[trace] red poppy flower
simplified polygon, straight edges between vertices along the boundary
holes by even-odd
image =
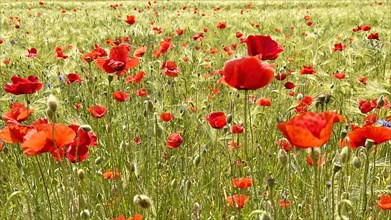
[[[167,139],[166,146],[169,148],[177,148],[182,144],[183,140],[183,139],[179,133],[173,133],[168,136],[168,141]]]
[[[385,194],[381,194],[377,196],[381,199],[378,202],[377,200],[378,206],[378,208],[382,210],[391,210],[391,195]]]
[[[69,57],[63,54],[63,49],[60,47],[56,47],[55,52],[56,50],[56,53],[55,58],[58,59],[66,59]]]
[[[367,83],[368,78],[366,77],[360,77],[359,80],[362,84],[366,85]]]
[[[26,57],[31,58],[37,57],[38,55],[37,53],[37,49],[35,48],[30,48],[32,49],[28,49],[28,55],[27,53]]]
[[[341,43],[337,43],[339,44],[334,44],[333,51],[344,51],[342,50],[346,49],[346,45]]]
[[[147,47],[145,46],[141,46],[139,47],[134,51],[133,56],[136,57],[140,58],[143,57],[143,56],[145,53],[147,49]]]
[[[257,105],[267,107],[271,106],[271,103],[270,98],[259,98],[256,102]]]
[[[248,54],[250,56],[258,56],[263,60],[274,60],[278,58],[279,54],[280,53],[284,51],[278,44],[276,41],[272,40],[270,36],[253,35],[249,35],[251,36],[248,36],[245,42],[246,42]]]
[[[112,93],[114,98],[115,98],[115,100],[119,102],[123,102],[129,100],[129,94],[125,92],[119,91],[114,92]]]
[[[242,125],[243,124],[235,124],[237,125],[232,125],[230,128],[230,132],[234,134],[238,134],[243,133],[244,129]]]
[[[177,29],[176,31],[177,35],[182,35],[184,33],[184,29]]]
[[[15,143],[21,143],[24,141],[24,137],[29,131],[33,129],[32,127],[24,125],[18,123],[13,121],[9,121],[9,124],[0,131],[0,139],[5,142],[14,144]]]
[[[379,36],[378,33],[374,33],[376,34],[370,34],[368,37],[368,39],[373,40],[379,40]]]
[[[75,138],[70,145],[66,147],[66,156],[72,163],[77,162],[83,162],[88,156],[88,147],[91,146],[96,146],[97,144],[97,138],[92,131],[90,131],[86,132],[84,129],[77,125],[70,125],[69,127],[75,132],[76,136]]]
[[[300,74],[315,74],[316,72],[313,68],[313,66],[304,66],[304,67],[300,72]]]
[[[128,15],[126,20],[124,21],[130,25],[133,25],[135,22],[135,16],[133,15]]]
[[[116,75],[121,76],[125,75],[129,69],[136,67],[139,63],[139,59],[137,58],[133,58],[129,59],[128,56],[130,51],[130,47],[129,46],[124,44],[119,44],[121,45],[115,46],[110,50],[110,54],[108,59],[104,58],[97,58],[97,65],[99,68],[107,73],[112,73],[116,72]]]
[[[137,74],[133,76],[129,76],[124,79],[124,81],[126,84],[133,83],[140,83],[145,75],[145,73],[144,72],[141,72],[137,73]]]
[[[169,43],[171,42],[164,41],[162,42],[160,42],[160,46],[159,49],[154,51],[153,56],[157,57],[158,58],[162,55],[164,54],[173,48],[173,44]]]
[[[295,84],[291,82],[286,82],[284,85],[285,88],[287,89],[291,89],[295,88]]]
[[[163,62],[162,67],[161,65],[162,73],[170,77],[177,77],[178,75],[181,71],[176,65],[177,64],[173,61],[166,61],[168,62]]]
[[[30,109],[26,108],[23,104],[19,103],[14,103],[11,105],[11,109],[9,112],[5,113],[2,115],[2,119],[7,123],[9,122],[7,121],[14,121],[21,122],[27,120],[29,117],[34,111],[34,109]]]
[[[369,139],[373,140],[375,145],[391,140],[391,130],[387,127],[378,127],[371,125],[366,125],[361,128],[358,128],[349,133],[348,133],[347,137],[349,138],[350,148],[354,149],[361,146],[365,146],[365,143],[367,139]]]
[[[234,188],[238,188],[245,189],[249,187],[251,187],[253,182],[251,178],[234,178],[236,179],[232,179],[232,183]]]
[[[293,150],[294,149],[294,145],[293,147],[286,139],[281,139],[276,141],[276,145],[280,147],[285,151],[288,152]]]
[[[333,123],[341,121],[341,116],[334,112],[326,112],[318,113],[310,112],[306,112],[299,115],[295,116],[286,122],[280,123],[277,125],[278,129],[282,132],[286,139],[293,145],[299,148],[319,147],[325,144],[331,136]]]
[[[313,24],[313,22],[309,21],[311,22],[307,22],[307,26],[312,26]]]
[[[115,172],[113,172],[109,170],[106,171],[103,175],[105,179],[114,180],[120,178],[121,176],[118,170],[118,168],[117,168],[113,171]]]
[[[44,153],[48,152],[52,154],[56,159],[61,159],[65,153],[63,148],[68,145],[72,143],[72,142],[76,136],[75,132],[72,129],[65,125],[48,123],[41,126],[31,131],[26,135],[25,140],[22,144],[23,153],[29,156],[33,156]]]
[[[174,115],[169,112],[164,112],[160,114],[160,120],[166,122],[168,122],[174,119]]]
[[[263,87],[269,84],[273,80],[274,76],[274,65],[262,61],[256,57],[250,56],[252,57],[244,57],[230,60],[225,63],[222,76],[225,82],[230,86],[240,90],[255,90]]]
[[[334,73],[333,76],[335,78],[341,80],[345,78],[346,78],[346,74],[344,73]]]
[[[224,22],[219,22],[216,27],[220,29],[223,29],[227,27],[227,24]]]
[[[91,114],[93,117],[98,118],[102,118],[105,114],[107,110],[107,109],[99,105],[94,105],[96,106],[93,106],[87,109]]]
[[[282,74],[278,74],[275,76],[276,80],[282,81],[286,79],[288,75],[289,74],[283,73]]]
[[[69,73],[67,76],[66,84],[68,85],[72,83],[81,83],[82,81],[81,77],[79,77],[81,76],[75,73]]]
[[[8,83],[4,85],[4,88],[6,92],[16,95],[25,94],[32,94],[38,91],[42,88],[43,83],[38,82],[38,77],[34,76],[31,75],[26,78],[24,78],[17,76],[12,76],[11,79],[12,83]]]
[[[146,89],[144,88],[142,88],[136,91],[136,95],[140,97],[144,97],[148,95],[148,93]]]
[[[317,161],[317,166],[321,167],[321,166],[325,165],[327,160],[326,157],[322,156],[324,155],[319,155],[319,157]],[[314,165],[312,157],[309,155],[306,156],[306,161],[309,166],[313,166]]]
[[[361,112],[361,113],[365,114],[371,111],[376,108],[376,102],[374,102],[367,100],[360,99],[358,102],[359,108]]]
[[[232,142],[231,140],[228,144],[228,148],[231,149],[240,149],[241,146],[240,143],[237,142],[232,140]]]
[[[74,107],[77,111],[78,110],[84,107],[83,106],[82,104],[75,104]]]
[[[374,114],[370,114],[366,116],[363,120],[364,125],[372,125],[377,122],[378,118],[378,116],[375,112]]]
[[[224,128],[224,127],[227,123],[227,118],[224,112],[214,112],[205,117],[207,121],[208,121],[212,128],[220,129]]]
[[[310,20],[312,18],[308,15],[305,15],[304,18],[306,20]]]
[[[371,30],[371,26],[367,25],[358,26],[360,27],[360,30],[365,31],[370,31]]]
[[[280,207],[284,208],[288,208],[290,205],[290,200],[287,199],[283,200],[285,199],[281,199],[279,203]]]
[[[245,204],[249,198],[249,197],[242,194],[235,194],[237,195],[230,196],[226,198],[227,201],[232,208],[237,208],[241,209],[244,208]]]

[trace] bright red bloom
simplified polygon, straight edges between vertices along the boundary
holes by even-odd
[[[365,145],[366,140],[369,139],[373,140],[376,145],[380,144],[387,141],[391,140],[391,130],[387,127],[378,127],[371,125],[366,125],[361,128],[358,128],[349,133],[348,133],[347,137],[349,138],[350,148],[354,149]]]
[[[362,84],[366,85],[367,83],[368,78],[366,77],[360,77],[359,80]]]
[[[178,75],[181,71],[176,65],[177,64],[173,61],[166,61],[168,62],[163,62],[162,67],[161,65],[162,73],[170,77],[177,77]]]
[[[311,22],[307,22],[307,26],[312,26],[313,24],[313,22],[309,21]]]
[[[115,91],[117,92],[113,92],[112,94],[116,101],[121,102],[123,102],[129,100],[129,94],[125,92],[119,91]]]
[[[133,76],[129,76],[124,79],[124,81],[126,84],[133,83],[140,83],[145,75],[145,73],[141,71],[142,72],[140,72]]]
[[[184,29],[177,29],[176,31],[177,35],[182,35],[184,33]]]
[[[378,206],[378,208],[382,210],[391,210],[391,195],[385,194],[381,194],[377,196],[381,199],[378,202],[377,200]]]
[[[245,42],[246,42],[248,54],[250,56],[258,56],[263,60],[274,60],[278,58],[279,54],[280,53],[284,51],[278,44],[276,41],[272,40],[270,36],[253,35],[249,35],[251,36],[248,36]]]
[[[55,58],[58,59],[66,59],[69,57],[63,54],[63,49],[60,47],[56,47],[55,52],[56,50],[56,53]]]
[[[358,102],[359,108],[361,112],[361,113],[365,114],[371,111],[376,108],[376,102],[374,102],[367,100],[360,99]]]
[[[26,108],[23,104],[19,103],[14,103],[11,105],[11,109],[9,112],[5,113],[2,115],[2,119],[7,123],[10,121],[22,122],[23,121],[27,120],[29,117],[34,111],[34,109],[30,109]]]
[[[81,83],[82,81],[81,77],[79,77],[81,76],[75,73],[69,73],[67,76],[66,84],[68,85],[72,83]]]
[[[259,98],[256,102],[257,105],[267,107],[271,106],[271,103],[270,98]]]
[[[288,208],[290,205],[290,200],[286,199],[287,200],[281,199],[279,203],[280,207],[284,208]]]
[[[312,18],[308,15],[305,15],[304,18],[306,20],[310,20]]]
[[[333,76],[335,78],[341,80],[345,78],[346,78],[346,74],[344,73],[334,73]]]
[[[4,85],[4,88],[6,92],[16,95],[25,94],[32,94],[38,91],[42,88],[43,83],[38,82],[39,78],[31,75],[26,78],[24,78],[17,76],[12,76],[11,79],[12,83],[8,83]]]
[[[249,197],[242,194],[235,194],[237,195],[230,196],[226,198],[227,201],[232,208],[237,208],[241,209],[244,208],[245,204],[249,198]]]
[[[168,136],[168,141],[167,139],[166,146],[169,148],[177,148],[182,144],[183,140],[183,139],[179,133],[173,133]]]
[[[376,34],[370,34],[368,37],[368,39],[372,40],[370,39],[375,40],[379,40],[379,36],[378,33],[374,33]]]
[[[370,31],[371,30],[371,26],[367,25],[358,26],[360,27],[360,30],[365,31]]]
[[[109,170],[106,171],[103,175],[105,179],[114,180],[120,178],[121,176],[118,170],[118,168],[117,168],[113,171],[115,172],[113,172]]]
[[[223,29],[227,27],[227,24],[224,22],[219,22],[216,27],[220,29]]]
[[[153,55],[158,58],[162,55],[167,52],[173,48],[173,44],[169,43],[171,42],[164,41],[162,42],[160,42],[160,46],[159,49],[154,51]]]
[[[102,118],[105,114],[107,110],[107,109],[99,105],[94,105],[96,106],[93,106],[87,109],[91,114],[93,117],[98,118]]]
[[[207,121],[208,121],[212,128],[220,129],[224,128],[224,127],[227,123],[227,118],[224,112],[214,112],[205,117]]]
[[[377,122],[378,118],[378,116],[375,112],[374,114],[370,114],[365,117],[362,122],[363,122],[364,125],[372,125]]]
[[[241,38],[243,35],[239,30],[237,33],[236,31],[236,36],[237,38]]]
[[[83,55],[82,58],[85,62],[89,63],[92,62],[99,57],[103,57],[108,55],[106,51],[97,44],[95,44],[95,47],[93,51],[89,53]]]
[[[244,129],[242,125],[243,124],[235,124],[237,125],[232,125],[230,128],[230,132],[234,134],[238,134],[243,133]]]
[[[77,162],[82,162],[87,158],[89,154],[88,151],[88,147],[91,146],[96,146],[97,144],[97,138],[92,131],[86,131],[81,127],[77,125],[70,125],[69,127],[75,132],[76,136],[75,138],[70,145],[66,147],[66,156],[72,163]]]
[[[146,89],[144,88],[142,88],[136,91],[136,95],[140,97],[144,97],[148,95],[148,93]]]
[[[135,57],[139,57],[137,58],[143,57],[143,56],[145,53],[147,49],[147,47],[145,46],[140,46],[134,51],[133,56]]]
[[[311,66],[304,66],[304,67],[300,72],[300,74],[315,74],[316,72],[313,68],[313,66],[309,65]]]
[[[110,50],[110,54],[108,59],[104,58],[97,58],[97,65],[99,68],[107,73],[112,73],[116,72],[116,75],[121,76],[125,75],[129,69],[131,69],[137,66],[138,65],[140,60],[137,58],[133,58],[129,59],[128,54],[129,56],[130,48],[128,45],[124,44],[119,44],[121,45],[115,46]]]
[[[133,15],[128,15],[126,20],[124,21],[130,25],[133,25],[135,22],[135,16]]]
[[[37,57],[38,55],[37,53],[37,49],[35,48],[30,48],[32,49],[28,49],[28,55],[27,53],[26,57],[31,58]]]
[[[282,81],[286,79],[288,75],[289,74],[283,73],[282,74],[278,74],[275,76],[276,80]]]
[[[234,188],[238,188],[245,189],[249,187],[251,187],[253,182],[251,178],[234,178],[236,179],[232,179],[232,183]]]
[[[291,82],[286,82],[284,85],[285,88],[287,89],[291,89],[295,88],[295,84]]]
[[[294,149],[294,145],[293,147],[286,139],[281,139],[276,141],[276,145],[280,147],[285,151],[288,152]]]
[[[263,87],[269,84],[273,80],[274,76],[274,65],[263,62],[256,57],[252,56],[250,57],[245,57],[229,60],[225,63],[222,76],[225,82],[230,86],[240,90],[255,90]]]
[[[24,141],[24,137],[29,131],[33,129],[31,126],[28,126],[20,124],[14,121],[9,121],[9,124],[0,131],[0,139],[5,142],[8,143],[20,143]]]
[[[342,50],[346,49],[346,45],[341,43],[337,43],[339,44],[334,44],[333,52],[334,51],[344,51]]]
[[[295,116],[286,122],[280,123],[277,125],[278,129],[282,132],[286,139],[293,145],[299,148],[304,148],[319,147],[323,145],[330,139],[332,132],[332,127],[334,123],[342,120],[340,115],[334,112],[326,112],[318,113],[310,112],[306,112],[299,115]]]
[[[65,147],[72,143],[72,142],[76,136],[75,132],[72,129],[65,125],[48,123],[49,124],[44,124],[31,131],[24,137],[25,141],[22,143],[22,147],[23,153],[29,156],[33,156],[47,152],[52,154],[56,159],[60,160],[65,153],[64,148]]]
[[[174,115],[169,112],[164,112],[160,114],[160,120],[166,122],[168,122],[174,119],[175,118]]]

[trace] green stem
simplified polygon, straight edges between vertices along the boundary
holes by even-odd
[[[314,148],[311,148],[311,154],[313,162],[314,172],[314,176],[313,195],[314,200],[315,198],[315,203],[313,203],[313,206],[316,206],[316,213],[314,210],[313,215],[313,219],[317,219],[320,213],[320,199],[318,189],[318,162],[317,164],[318,159],[316,156],[316,154]]]
[[[30,205],[29,200],[27,196],[24,192],[20,191],[16,191],[11,194],[3,208],[2,217],[1,219],[7,219],[6,215],[8,207],[10,204],[13,198],[20,194],[21,195],[26,199],[28,210],[29,220],[33,219],[33,218]]]
[[[50,219],[53,220],[53,214],[52,207],[49,195],[48,188],[42,169],[39,159],[36,156],[35,158],[36,162],[37,162],[40,174],[42,178],[43,184],[45,189],[45,193],[47,198],[50,212]]]
[[[248,145],[247,132],[248,134],[247,127],[247,119],[248,101],[248,90],[245,90],[244,101],[244,134],[244,149],[246,162],[249,162],[248,153]]]
[[[334,198],[335,200],[334,196],[335,198],[334,193],[334,184],[335,176],[335,172],[332,173],[331,182],[331,196],[332,208],[331,212],[332,210],[332,220],[336,219],[335,218],[334,212],[335,210],[335,203]]]
[[[365,162],[364,175],[363,180],[364,184],[362,188],[362,197],[363,195],[362,204],[362,219],[364,219],[365,214],[366,210],[367,200],[367,179],[369,167],[369,152],[367,149],[366,154]]]

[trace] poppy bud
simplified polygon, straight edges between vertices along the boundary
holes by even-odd
[[[370,139],[366,139],[365,144],[366,149],[369,150],[371,149],[374,143],[374,140]]]
[[[52,111],[48,108],[46,111],[46,113],[49,119],[52,120],[53,120],[54,116],[54,112]]]
[[[103,158],[101,157],[97,157],[95,160],[95,164],[98,165],[103,161]]]
[[[297,101],[301,101],[304,97],[302,93],[299,93],[296,98]]]
[[[85,173],[83,169],[78,169],[77,171],[77,175],[82,181],[83,177],[84,179]]]
[[[48,98],[47,103],[48,109],[54,113],[55,111],[56,113],[58,102],[58,101],[56,97],[54,95],[50,94]]]
[[[342,163],[346,163],[349,159],[350,155],[350,152],[348,147],[344,147],[341,152],[340,155],[340,156]]]
[[[329,94],[325,94],[326,99],[325,100],[325,104],[328,104],[331,99],[332,96]]]
[[[148,196],[144,195],[139,195],[139,194],[134,196],[133,201],[134,203],[142,208],[147,209],[151,207],[152,206],[152,202],[150,198]]]
[[[266,184],[271,188],[273,188],[275,184],[275,179],[271,177],[266,180]]]
[[[153,112],[154,108],[153,102],[150,100],[145,100],[144,103],[146,106],[146,110],[147,110],[151,112]]]
[[[360,158],[356,156],[355,156],[352,161],[352,165],[356,168],[359,169],[361,167],[362,163]]]
[[[193,162],[194,166],[198,166],[201,160],[201,159],[200,155],[197,154],[194,158]]]
[[[335,160],[334,162],[333,160],[333,172],[336,173],[340,171],[342,167],[342,166],[339,160]]]
[[[101,199],[103,198],[101,193],[98,193],[97,195],[97,199],[99,200],[103,200]]]
[[[323,94],[322,94],[318,96],[316,100],[317,103],[324,104],[326,99],[326,96]]]
[[[387,190],[391,190],[391,185],[389,185],[387,186],[386,187]]]
[[[113,80],[114,76],[111,74],[109,74],[108,77],[109,85]]]
[[[170,186],[173,188],[175,188],[177,184],[176,183],[176,179],[174,179],[170,182]]]
[[[90,211],[88,209],[84,209],[86,210],[83,210],[80,214],[81,219],[90,219]]]
[[[286,166],[287,164],[287,154],[285,150],[281,149],[280,149],[277,155],[278,160],[279,162],[282,166]]]
[[[232,114],[228,114],[227,116],[227,120],[226,120],[229,125],[232,121]]]
[[[384,98],[382,94],[380,97],[376,102],[377,106],[383,107],[385,104]]]
[[[148,116],[148,114],[147,110],[144,110],[143,112],[143,116],[146,117]]]

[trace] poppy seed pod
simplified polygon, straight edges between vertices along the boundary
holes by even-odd
[[[57,99],[54,95],[50,94],[48,98],[47,103],[48,109],[54,113],[55,112],[56,112],[58,104],[58,100]]]
[[[152,206],[152,202],[150,198],[148,196],[144,195],[142,195],[138,194],[134,196],[133,201],[134,203],[144,209],[147,209],[151,207]]]

